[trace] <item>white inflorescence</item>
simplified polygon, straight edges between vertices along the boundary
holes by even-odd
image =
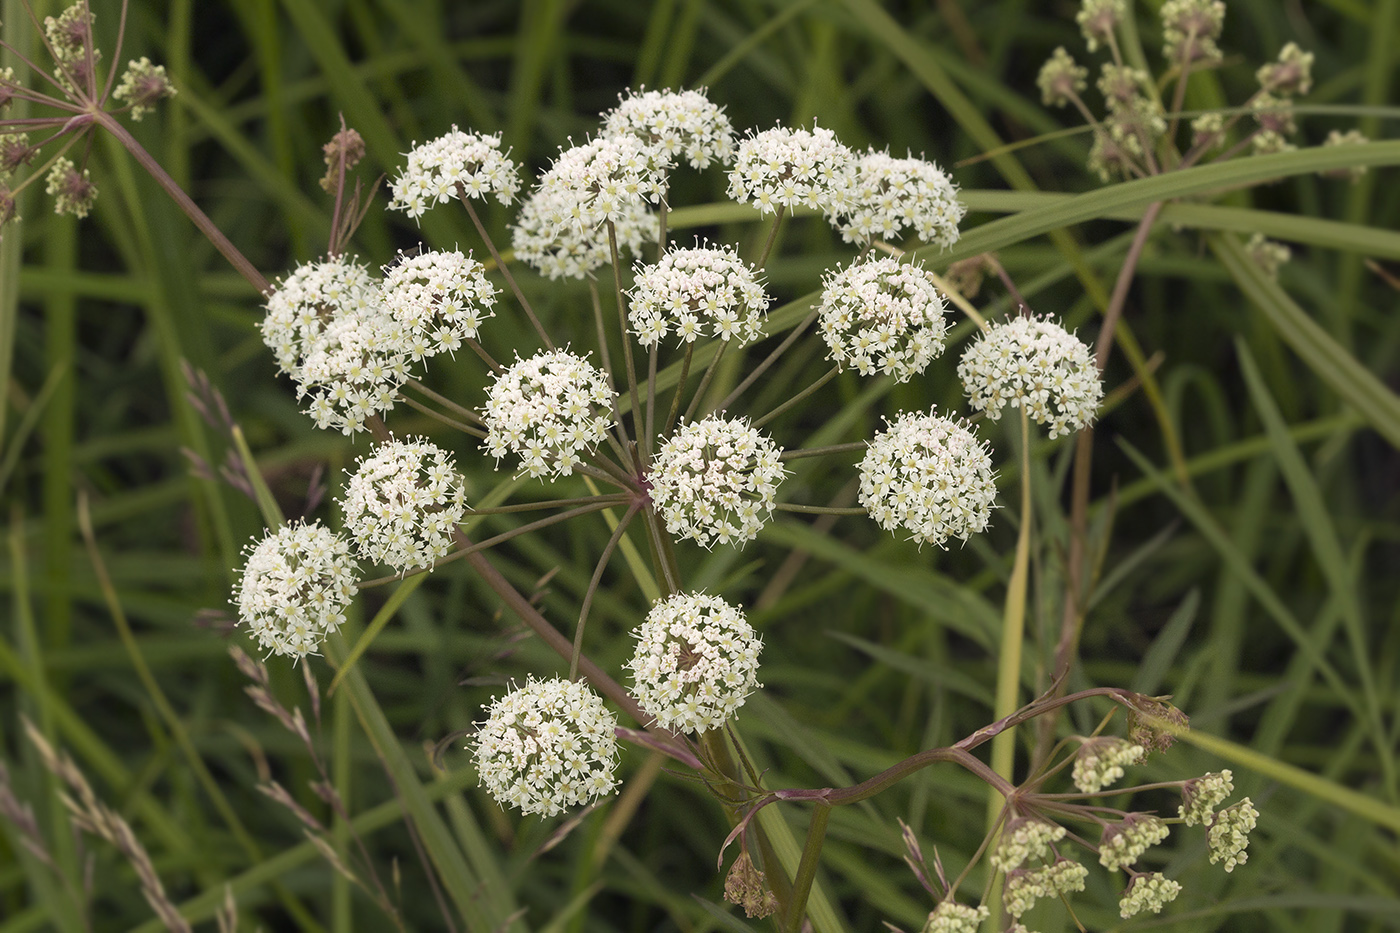
[[[930,414],[905,412],[872,440],[860,468],[860,503],[884,530],[906,529],[913,540],[943,546],[950,536],[963,540],[986,529],[996,493],[989,452],[972,431],[957,422]]]
[[[1088,347],[1053,321],[1029,317],[1017,317],[993,326],[965,351],[957,371],[974,407],[996,421],[1003,406],[1023,407],[1034,421],[1049,426],[1051,438],[1079,430],[1091,422],[1103,396],[1100,375]]]
[[[817,127],[810,131],[779,126],[747,137],[739,145],[734,165],[729,172],[728,197],[741,203],[750,203],[763,214],[774,213],[779,208],[809,207],[830,216],[839,215],[847,209],[854,194],[857,156],[838,141],[831,130]]]
[[[707,548],[716,542],[742,544],[754,538],[773,508],[776,487],[785,473],[779,459],[782,450],[768,437],[741,419],[726,419],[717,415],[684,426],[659,449],[649,479],[653,486],[651,496],[670,533],[694,541]]]
[[[1259,811],[1254,807],[1250,798],[1246,797],[1236,804],[1217,813],[1208,831],[1211,864],[1223,861],[1225,872],[1232,872],[1234,867],[1247,862],[1248,835],[1257,825]]]
[[[1167,838],[1169,831],[1167,824],[1158,817],[1146,814],[1130,814],[1120,822],[1108,825],[1103,832],[1100,845],[1100,864],[1111,871],[1131,865],[1151,846],[1158,844]]]
[[[1182,803],[1179,809],[1179,816],[1187,826],[1208,824],[1213,821],[1215,814],[1214,808],[1227,799],[1234,789],[1232,770],[1226,769],[1219,772],[1208,773],[1199,778],[1185,782],[1182,789]]]
[[[1120,900],[1120,916],[1124,919],[1129,919],[1144,910],[1160,913],[1164,906],[1174,900],[1181,891],[1181,886],[1178,882],[1166,878],[1160,873],[1135,875]]]
[[[298,398],[311,397],[309,411],[320,428],[337,427],[347,434],[364,429],[365,418],[391,409],[395,393],[407,378],[407,349],[411,343],[408,329],[394,318],[381,299],[378,284],[363,267],[350,258],[341,257],[302,265],[276,287],[268,298],[261,328],[264,340],[276,356],[279,367],[298,384]]]
[[[654,606],[635,634],[638,644],[628,668],[633,672],[636,701],[662,727],[689,733],[709,731],[723,725],[757,686],[758,655],[763,645],[741,611],[717,596],[678,593]]]
[[[551,167],[541,178],[537,190],[544,196],[537,205],[543,230],[552,237],[562,230],[573,230],[583,234],[592,234],[607,221],[617,222],[634,214],[637,207],[659,202],[664,192],[664,161],[659,149],[632,135],[600,136],[562,151]],[[605,232],[602,238],[606,246],[607,238]]]
[[[512,244],[516,257],[552,280],[564,277],[581,279],[611,261],[610,246],[606,233],[557,223],[557,218],[568,213],[574,197],[567,192],[536,190],[524,203],[512,232]],[[619,257],[640,255],[644,243],[656,241],[659,224],[645,201],[625,203],[614,223]]]
[[[638,266],[630,303],[630,326],[639,343],[650,348],[674,329],[680,341],[691,343],[701,336],[712,336],[723,340],[736,339],[741,346],[761,337],[768,299],[757,273],[740,259],[733,247],[699,247],[669,250],[656,264]]]
[[[721,107],[711,102],[701,90],[647,91],[643,88],[640,92],[629,92],[616,107],[603,115],[605,135],[631,134],[661,150],[668,168],[683,157],[696,169],[704,169],[713,161],[727,163],[733,158],[733,126]]]
[[[262,647],[271,653],[299,658],[317,651],[323,640],[345,620],[343,611],[355,594],[355,565],[346,542],[319,523],[306,524],[296,523],[269,533],[248,552],[248,557],[234,595],[241,619]]]
[[[1052,845],[1066,837],[1067,831],[1065,827],[1034,818],[1020,818],[1011,822],[1003,832],[1000,840],[989,859],[993,867],[1005,873],[1009,873],[1018,869],[1026,862],[1046,860],[1054,856]]]
[[[603,700],[584,684],[560,679],[537,681],[531,678],[524,687],[517,688],[493,702],[475,738],[475,760],[480,782],[502,806],[516,806],[525,814],[556,815],[564,810],[612,793],[616,785],[616,717],[604,707]]]
[[[865,245],[875,238],[891,241],[906,227],[914,229],[923,242],[945,248],[955,244],[960,236],[958,226],[967,209],[957,200],[957,188],[935,163],[919,158],[894,158],[887,153],[871,150],[859,159],[853,196],[847,209],[837,220],[845,241]]]
[[[459,183],[467,197],[483,200],[493,193],[502,204],[510,204],[520,186],[517,166],[500,148],[500,134],[486,135],[463,132],[454,125],[448,134],[414,147],[408,154],[408,167],[391,185],[393,197],[389,206],[416,219],[433,206],[457,199]]]
[[[1075,759],[1072,773],[1073,781],[1078,790],[1084,793],[1095,794],[1124,776],[1126,767],[1140,762],[1147,754],[1143,747],[1115,737],[1097,737],[1083,743]]]
[[[944,301],[927,272],[920,266],[886,257],[855,263],[825,279],[820,308],[820,328],[830,356],[839,366],[855,368],[861,375],[889,374],[902,382],[923,371],[944,348],[946,329]]]
[[[921,933],[976,933],[982,922],[990,916],[989,908],[982,906],[975,908],[959,904],[951,900],[945,900],[939,904],[935,910],[929,914]]]
[[[1037,900],[1050,898],[1083,891],[1088,871],[1083,865],[1068,859],[1060,858],[1040,867],[1017,869],[1008,874],[1004,890],[1004,903],[1009,914],[1017,919],[1033,907]]]
[[[456,251],[430,251],[419,255],[403,256],[398,263],[388,268],[381,289],[383,302],[393,317],[405,327],[409,336],[408,354],[414,361],[443,352],[455,353],[464,340],[477,338],[482,321],[492,316],[496,291],[485,278],[484,267],[469,256]]]
[[[465,509],[464,491],[451,455],[423,439],[389,440],[360,461],[359,468],[350,479],[343,507],[345,522],[362,557],[393,568],[399,572],[431,565],[451,549],[454,528],[461,522]]]
[[[610,427],[613,394],[608,385],[606,373],[591,364],[587,359],[563,350],[547,351],[517,362],[500,374],[491,389],[483,416],[488,432],[485,441],[491,454],[499,460],[508,450],[521,457],[523,470],[533,477],[549,474],[568,476],[580,461],[580,453],[593,449]]]

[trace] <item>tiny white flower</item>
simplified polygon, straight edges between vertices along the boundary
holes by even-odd
[[[630,134],[659,149],[668,168],[683,157],[696,169],[703,169],[713,161],[730,162],[733,157],[733,127],[722,108],[714,104],[700,90],[660,91],[642,89],[637,92],[628,91],[617,107],[603,114],[605,135]]]
[[[864,245],[876,238],[894,241],[903,228],[913,228],[925,243],[946,248],[956,243],[960,235],[958,226],[967,209],[957,198],[957,188],[935,163],[919,158],[894,159],[888,153],[871,150],[859,158],[849,201],[844,210],[834,219],[845,240]]]
[[[729,174],[728,196],[741,203],[751,203],[764,214],[776,212],[777,208],[810,207],[830,216],[838,214],[848,201],[856,176],[856,155],[839,142],[832,131],[815,125],[811,131],[778,127],[747,136],[739,145],[734,165]]]
[[[477,338],[481,321],[492,316],[496,292],[484,276],[484,267],[469,256],[456,251],[429,251],[419,255],[402,256],[399,262],[387,268],[380,290],[382,302],[392,317],[406,328],[409,336],[408,350],[412,360],[454,349],[464,340]]]

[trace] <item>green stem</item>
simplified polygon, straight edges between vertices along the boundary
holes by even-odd
[[[815,876],[832,806],[820,801],[816,806],[810,819],[808,833],[796,875],[793,880],[791,893],[783,926],[790,933],[799,931],[812,885]]]
[[[1029,417],[1024,406],[1021,411],[1022,456],[1021,471],[1021,520],[1015,556],[1005,604],[994,714],[999,720],[1017,710],[1024,636],[1024,622],[1027,593],[1031,525],[1033,517],[1031,507],[1030,439]],[[1015,750],[1014,728],[1007,728],[995,737],[992,746],[991,762],[993,771],[1008,782],[1013,778]],[[989,794],[987,823],[990,828],[998,817],[1002,803],[995,794]]]
[[[813,394],[838,374],[840,370],[840,366],[834,366],[809,386],[772,410],[767,414],[753,422],[752,427],[760,428],[769,423],[777,417]]]
[[[819,315],[820,308],[813,308],[806,318],[785,337],[783,341],[734,388],[720,403],[717,407],[722,410],[726,409],[794,344]]]
[[[756,265],[758,269],[763,269],[775,244],[777,235],[782,221],[785,215],[786,210],[785,206],[780,206],[775,213],[775,218],[771,228],[763,251]]]
[[[717,351],[703,374],[701,381],[686,410],[681,420],[685,423],[690,422],[697,411],[724,354],[730,342],[726,340],[721,342]]]
[[[800,448],[784,451],[779,457],[780,461],[787,461],[834,454],[852,452],[865,449],[870,445],[865,441],[860,441],[813,448]]]
[[[615,224],[611,221],[607,221],[608,236],[623,349],[629,395],[635,434],[641,427],[641,408],[632,349],[626,302],[622,284]],[[634,452],[633,458],[640,472],[641,466]],[[643,444],[647,440],[642,438]]]
[[[459,182],[457,188],[459,199],[466,209],[475,227],[495,262],[496,267],[503,277],[547,349],[553,351],[555,347],[536,315],[530,303],[521,290],[506,264],[501,257],[467,195],[463,184]]]
[[[664,427],[664,435],[669,436],[674,429],[679,412],[680,403],[688,376],[693,357],[694,342],[689,342],[686,347],[686,351],[668,415]]]
[[[625,531],[642,506],[642,500],[637,500],[632,503],[614,530],[597,563],[584,597],[576,630],[570,664],[568,679],[572,681],[577,679],[579,661],[586,624],[593,600],[605,569],[613,552]]]

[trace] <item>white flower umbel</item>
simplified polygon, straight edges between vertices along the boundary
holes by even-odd
[[[343,506],[344,521],[362,558],[391,567],[401,573],[413,568],[430,566],[451,549],[454,528],[461,522],[465,509],[464,491],[452,455],[421,438],[391,440],[376,447],[372,454],[362,459],[349,482]]]
[[[925,243],[947,248],[959,240],[958,226],[967,209],[957,200],[957,190],[947,175],[935,163],[919,158],[896,159],[885,152],[871,150],[859,159],[853,196],[846,210],[836,221],[846,241],[865,245],[875,238],[894,242],[903,228],[912,228]]]
[[[699,247],[669,250],[656,264],[638,265],[630,302],[630,326],[640,345],[651,347],[673,330],[682,342],[691,343],[702,336],[736,340],[740,346],[760,338],[769,300],[756,272],[740,259],[733,247]]]
[[[708,731],[722,726],[757,686],[758,657],[763,645],[741,611],[717,596],[681,593],[656,604],[635,632],[637,647],[628,667],[634,675],[634,695],[643,710],[652,716],[661,727],[691,733]]]
[[[930,913],[924,925],[922,933],[976,933],[984,920],[990,916],[989,908],[982,906],[975,908],[959,904],[951,900],[945,900],[938,905],[934,911]]]
[[[1135,875],[1120,900],[1120,916],[1124,919],[1128,919],[1147,909],[1154,913],[1160,913],[1164,906],[1174,900],[1181,891],[1181,886],[1178,882],[1166,878],[1160,873]]]
[[[1096,737],[1083,742],[1076,757],[1072,772],[1073,782],[1081,793],[1096,794],[1125,775],[1125,767],[1140,762],[1147,754],[1143,747],[1115,737]]]
[[[1249,797],[1245,797],[1240,802],[1217,813],[1208,831],[1211,864],[1223,861],[1225,872],[1232,872],[1236,866],[1247,862],[1248,835],[1257,825],[1259,812],[1253,805]]]
[[[1208,773],[1199,778],[1186,781],[1182,789],[1182,803],[1179,809],[1179,816],[1187,826],[1209,824],[1214,820],[1215,812],[1214,808],[1227,799],[1234,789],[1232,770],[1226,769],[1219,772]]]
[[[408,164],[402,175],[392,181],[391,209],[402,211],[416,219],[433,206],[457,199],[459,185],[467,197],[482,200],[493,194],[503,204],[511,204],[520,186],[517,166],[500,148],[501,136],[476,134],[461,131],[454,125],[448,134],[414,147],[407,155]]]
[[[586,360],[565,350],[547,351],[517,362],[500,374],[491,388],[483,416],[487,429],[486,446],[497,461],[509,451],[521,457],[523,471],[534,477],[549,475],[570,476],[582,453],[593,449],[603,438],[611,423],[612,394],[605,373]]]
[[[671,534],[694,541],[709,549],[715,542],[742,545],[755,537],[773,508],[776,487],[785,473],[779,459],[782,450],[766,435],[751,427],[745,419],[727,419],[715,414],[702,421],[685,425],[658,450],[650,476],[652,500]]]
[[[779,208],[809,207],[830,216],[837,215],[848,209],[855,192],[856,156],[850,149],[839,142],[832,131],[815,126],[812,131],[779,127],[747,136],[739,145],[734,164],[729,173],[728,197],[741,203],[750,204],[764,214],[774,213]]]
[[[1100,864],[1111,871],[1131,865],[1151,846],[1158,844],[1167,838],[1169,831],[1167,824],[1158,817],[1147,814],[1134,813],[1127,816],[1120,822],[1108,825],[1103,832],[1100,845]]]
[[[1019,868],[1028,861],[1042,861],[1053,857],[1052,845],[1066,837],[1067,831],[1065,827],[1036,818],[1022,817],[1010,822],[1002,834],[1001,839],[989,858],[991,865],[1002,872],[1009,873]]]
[[[694,169],[704,169],[713,161],[727,163],[733,159],[734,133],[732,125],[721,107],[711,102],[701,90],[643,90],[636,92],[628,91],[617,107],[604,114],[604,135],[631,134],[660,149],[668,168],[684,157]]]
[[[395,319],[407,328],[409,357],[414,361],[443,352],[454,353],[465,340],[477,338],[481,323],[495,314],[491,309],[497,293],[484,276],[484,267],[469,256],[456,251],[430,251],[418,255],[402,256],[398,263],[388,268],[381,289],[383,303]]]
[[[593,271],[611,261],[610,246],[606,232],[558,224],[557,218],[570,212],[573,198],[569,192],[537,190],[525,200],[512,232],[512,244],[516,257],[550,279],[567,278],[583,279]],[[658,232],[657,220],[645,201],[625,203],[614,221],[619,257],[640,256],[644,243],[655,242]]]
[[[890,374],[900,383],[923,371],[944,349],[946,331],[945,304],[930,275],[919,265],[885,257],[852,264],[825,279],[820,304],[820,332],[829,349],[829,357],[840,366],[854,368],[862,375]]]
[[[912,540],[944,546],[949,536],[963,540],[986,529],[997,494],[988,449],[971,430],[957,422],[928,413],[903,412],[871,441],[860,467],[860,502],[883,529],[893,532],[901,528],[908,531]]]
[[[561,151],[551,168],[541,178],[537,190],[546,196],[538,205],[544,230],[554,236],[560,229],[591,233],[607,221],[618,222],[646,203],[658,203],[664,192],[664,159],[660,149],[632,135],[599,137]],[[605,232],[602,238],[606,248],[607,238]]]
[[[1017,317],[994,325],[966,350],[957,370],[973,407],[997,421],[1005,404],[1024,408],[1033,420],[1050,427],[1050,438],[1080,430],[1092,421],[1103,396],[1101,378],[1088,347],[1051,320],[1028,317]]]
[[[408,377],[409,333],[384,306],[377,283],[361,265],[346,256],[303,265],[276,286],[268,298],[261,330],[265,342],[273,351],[281,371],[288,373],[298,385],[298,398],[310,398],[308,412],[321,428],[337,428],[348,434],[364,429],[365,419],[391,409],[398,389]]]
[[[262,648],[271,653],[299,658],[317,652],[324,639],[344,621],[344,610],[355,594],[355,564],[347,542],[319,524],[294,523],[269,533],[250,550],[234,595],[242,623],[247,625]]]
[[[566,809],[612,793],[616,786],[616,717],[606,709],[601,698],[584,684],[558,679],[540,681],[530,678],[527,684],[495,700],[475,737],[475,760],[480,782],[502,806],[517,806],[524,814],[556,815]]]

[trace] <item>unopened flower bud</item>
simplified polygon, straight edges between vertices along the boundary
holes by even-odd
[[[1088,740],[1081,747],[1074,764],[1072,773],[1075,786],[1083,793],[1098,793],[1125,775],[1125,766],[1138,763],[1146,756],[1143,746],[1131,744],[1122,739],[1114,737],[1101,737]]]
[[[1087,87],[1088,69],[1078,65],[1062,46],[1056,48],[1052,55],[1041,68],[1037,81],[1038,86],[1042,92],[1042,101],[1047,106],[1063,107],[1074,97]]]
[[[1304,52],[1295,42],[1289,42],[1282,48],[1277,62],[1264,65],[1256,73],[1262,89],[1266,92],[1281,95],[1307,94],[1312,86],[1311,68],[1314,58],[1313,52]]]
[[[323,156],[327,168],[325,174],[319,183],[322,189],[328,192],[334,191],[340,179],[342,170],[347,173],[363,159],[366,151],[363,139],[355,129],[345,128],[335,134],[330,141],[323,145]]]
[[[1213,820],[1215,807],[1225,800],[1233,791],[1232,772],[1227,769],[1220,772],[1208,773],[1199,778],[1185,782],[1182,788],[1182,803],[1179,809],[1179,815],[1188,826],[1206,824]]]
[[[112,97],[128,102],[131,107],[130,115],[133,121],[139,122],[145,114],[153,111],[156,103],[160,100],[172,97],[177,93],[167,76],[164,66],[153,65],[147,57],[130,61]]]
[[[1210,860],[1212,864],[1223,861],[1226,872],[1232,872],[1233,868],[1247,861],[1248,834],[1257,824],[1259,812],[1252,804],[1250,798],[1245,798],[1238,803],[1218,813],[1211,825],[1208,834],[1210,850]]]
[[[778,911],[779,905],[776,898],[767,885],[765,874],[756,868],[747,852],[742,852],[732,865],[726,876],[724,897],[729,902],[743,907],[749,919],[770,917]]]
[[[86,217],[98,193],[96,186],[90,180],[89,172],[85,169],[79,172],[72,161],[66,158],[59,158],[54,164],[47,178],[46,192],[55,197],[55,214],[68,214],[80,218]]]
[[[1146,909],[1158,914],[1166,904],[1174,900],[1181,891],[1181,886],[1178,882],[1166,878],[1160,873],[1135,875],[1120,901],[1120,916],[1127,920]]]

